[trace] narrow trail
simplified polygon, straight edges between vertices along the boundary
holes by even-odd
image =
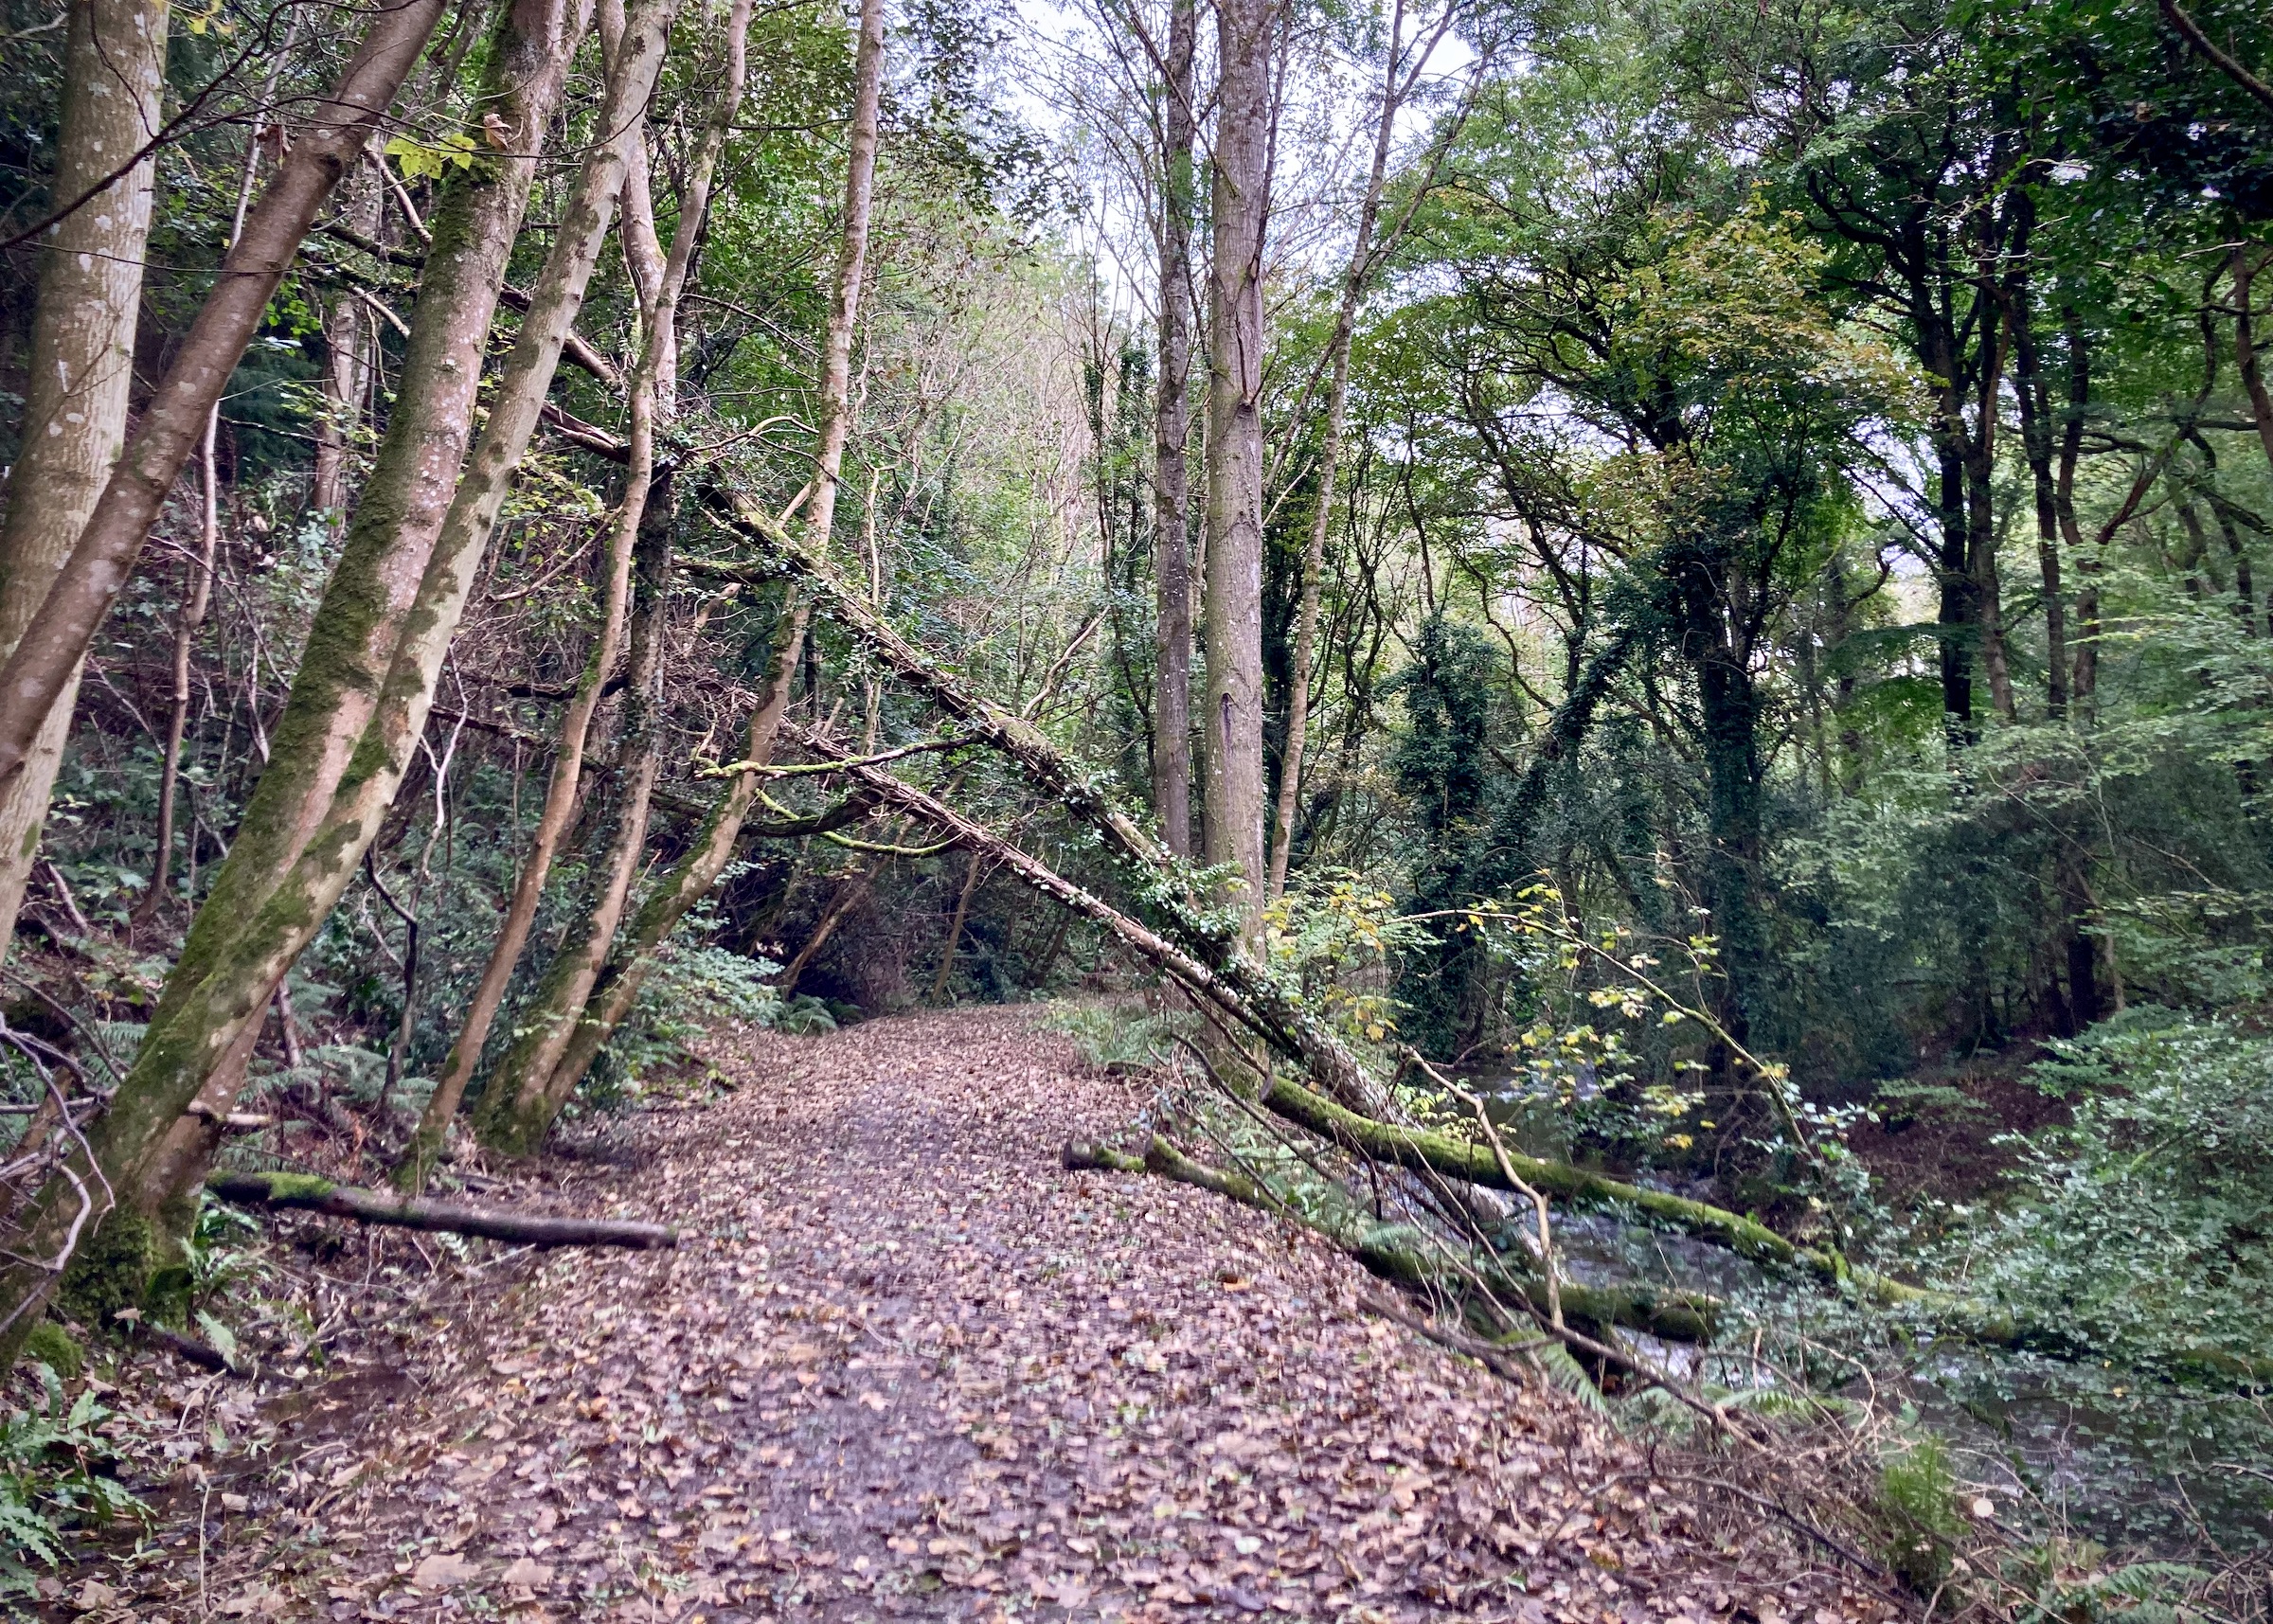
[[[678,1222],[686,1240],[671,1255],[480,1253],[453,1301],[413,1343],[408,1379],[355,1370],[288,1403],[271,1456],[206,1516],[201,1603],[180,1543],[164,1582],[146,1570],[137,1617],[758,1619],[1238,1617],[1268,1613],[1355,1619],[1811,1619],[1819,1624],[1888,1611],[1789,1559],[1705,1543],[1681,1500],[1566,1400],[1505,1384],[1357,1306],[1366,1276],[1315,1240],[1201,1192],[1142,1177],[1062,1172],[1054,1152],[1065,1136],[1113,1132],[1135,1115],[1131,1084],[1088,1074],[1023,1010],[985,1009],[883,1019],[825,1038],[738,1037],[717,1062],[740,1088],[723,1103],[638,1116],[614,1167],[574,1186],[582,1206]]]

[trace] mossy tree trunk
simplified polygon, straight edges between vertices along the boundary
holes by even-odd
[[[663,652],[666,646],[676,509],[672,471],[656,468],[656,438],[675,419],[677,388],[677,312],[704,228],[716,170],[743,95],[752,0],[736,0],[725,22],[724,81],[699,150],[688,167],[670,251],[657,256],[653,205],[636,161],[625,195],[625,229],[634,278],[639,288],[647,347],[633,384],[625,515],[635,523],[635,599],[616,787],[616,820],[590,906],[547,971],[516,1038],[485,1092],[475,1126],[486,1145],[521,1155],[537,1150],[567,1096],[554,1089],[555,1074],[609,955],[638,871],[660,760]],[[468,1032],[452,1054],[453,1074],[469,1070],[479,1050]],[[438,1134],[440,1121],[421,1125]]]
[[[607,239],[633,159],[645,136],[642,112],[654,92],[676,0],[651,0],[614,20],[606,86],[595,129],[613,134],[588,151],[497,393],[491,419],[420,597],[421,631],[406,641],[401,674],[405,695],[417,694],[417,728],[422,728],[426,703],[518,465],[545,404],[546,392]],[[396,1174],[410,1189],[420,1187],[461,1096],[466,1076],[448,1066]]]
[[[8,509],[0,524],[0,658],[11,652],[27,631],[93,511],[124,437],[155,164],[145,158],[114,182],[110,178],[160,125],[169,13],[167,0],[76,0],[67,8],[61,125],[48,199],[55,208],[86,199],[40,239],[39,286],[27,361],[17,457],[8,478]],[[12,937],[75,700],[79,669],[77,662],[41,724],[23,773],[0,790],[0,954]]]
[[[397,517],[437,490],[447,502],[431,527],[404,523],[403,533],[425,544],[410,555],[370,544],[361,577],[332,582],[310,636],[319,669],[303,668],[287,708],[304,739],[321,744],[342,729],[320,703],[328,698],[364,723],[331,764],[315,750],[295,756],[280,744],[254,801],[267,815],[231,852],[246,868],[206,906],[127,1080],[93,1135],[98,1160],[147,1240],[150,1216],[181,1188],[182,1171],[154,1178],[169,1126],[218,1076],[240,1070],[278,982],[336,903],[390,802],[422,732],[433,686],[490,532],[474,512],[498,493],[457,476],[476,377],[465,377],[461,393],[440,389],[423,398],[438,409],[461,399],[465,420],[444,467],[422,467],[392,508]],[[489,316],[528,195],[528,181],[580,30],[557,3],[510,12],[492,58],[496,107],[521,157],[485,161],[461,173],[438,216],[420,323],[464,335],[461,347],[412,345],[438,371],[477,374]],[[574,313],[573,299],[526,320],[505,372],[550,371]],[[386,616],[394,580],[407,571],[412,582],[392,651],[370,647],[373,624]],[[432,455],[450,450],[450,437],[398,401],[395,419]],[[7,1276],[0,1309],[11,1309],[47,1289],[27,1271]],[[521,447],[493,413],[486,450],[508,473]],[[480,322],[468,325],[463,305],[487,287]],[[554,258],[577,239],[576,222],[564,220]],[[331,780],[322,798],[308,794],[312,774]],[[424,33],[403,51],[405,67]]]
[[[539,991],[528,1037],[510,1053],[492,1085],[499,1103],[485,1108],[485,1137],[500,1145],[533,1151],[617,1027],[631,1012],[661,945],[683,918],[708,891],[730,860],[761,785],[761,769],[770,760],[803,649],[810,600],[794,589],[784,602],[767,681],[749,724],[743,763],[684,858],[644,901],[620,945],[610,955],[606,939],[586,929],[571,965]],[[823,364],[823,410],[814,490],[806,510],[805,530],[814,544],[826,548],[851,420],[850,352],[866,270],[881,97],[883,15],[879,0],[865,0],[860,22],[843,231],[832,292]]]

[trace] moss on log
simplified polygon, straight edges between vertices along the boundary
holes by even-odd
[[[1355,1236],[1341,1234],[1307,1219],[1244,1174],[1200,1164],[1156,1134],[1141,1157],[1100,1144],[1068,1142],[1061,1157],[1068,1169],[1144,1172],[1211,1191],[1244,1205],[1302,1223],[1336,1245],[1376,1276],[1411,1288],[1445,1291],[1459,1297],[1486,1293],[1502,1304],[1528,1303],[1545,1314],[1548,1307],[1546,1284],[1533,1272],[1511,1270],[1504,1259],[1461,1267],[1430,1257],[1385,1230]],[[1562,1280],[1557,1288],[1566,1319],[1598,1330],[1617,1325],[1670,1340],[1699,1343],[1712,1339],[1720,1305],[1709,1296],[1640,1287],[1591,1287]]]
[[[361,1222],[428,1231],[442,1231],[544,1246],[600,1245],[644,1249],[669,1248],[676,1245],[676,1230],[653,1222],[540,1216],[469,1207],[335,1185],[320,1178],[282,1172],[230,1173],[209,1181],[206,1187],[221,1200],[261,1208],[310,1211]]]

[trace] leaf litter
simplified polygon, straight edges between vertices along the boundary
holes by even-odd
[[[595,1154],[553,1159],[545,1171],[577,1206],[679,1224],[673,1253],[520,1252],[483,1241],[434,1258],[383,1315],[353,1324],[328,1368],[259,1407],[214,1378],[143,1395],[143,1412],[221,1406],[244,1438],[227,1469],[178,1448],[153,1528],[94,1551],[46,1591],[52,1618],[799,1620],[1318,1617],[1365,1624],[1421,1619],[1817,1624],[1890,1616],[1888,1603],[1761,1528],[1733,1543],[1603,1422],[1543,1384],[1514,1385],[1361,1307],[1369,1277],[1315,1237],[1194,1189],[1144,1176],[1061,1171],[1056,1147],[1122,1127],[1139,1105],[1129,1080],[1090,1073],[1025,1010],[979,1008],[880,1019],[818,1038],[738,1030],[708,1056],[736,1090],[716,1103],[640,1112]]]

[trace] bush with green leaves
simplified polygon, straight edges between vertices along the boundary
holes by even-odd
[[[2068,1098],[2073,1120],[2022,1142],[2009,1199],[1967,1222],[1938,1259],[1945,1278],[2030,1315],[2067,1327],[2094,1349],[2175,1369],[2228,1359],[2263,1359],[2273,1339],[2273,1164],[2261,1151],[2273,1135],[2273,1039],[2230,1019],[2182,1015],[2158,1008],[2136,1008],[2076,1040],[2059,1043],[2031,1075],[2038,1086]]]
[[[630,1014],[610,1038],[600,1056],[594,1086],[586,1091],[593,1102],[605,1103],[610,1097],[635,1095],[642,1079],[688,1060],[693,1044],[720,1024],[774,1026],[783,1012],[782,999],[769,979],[780,970],[777,963],[680,937],[663,946]]]
[[[20,1383],[21,1406],[0,1417],[0,1597],[35,1595],[39,1576],[31,1562],[53,1568],[62,1559],[65,1526],[76,1522],[101,1522],[143,1509],[142,1503],[101,1469],[114,1458],[111,1445],[98,1430],[111,1417],[91,1387],[67,1400],[63,1379],[45,1363],[31,1366],[37,1388]]]

